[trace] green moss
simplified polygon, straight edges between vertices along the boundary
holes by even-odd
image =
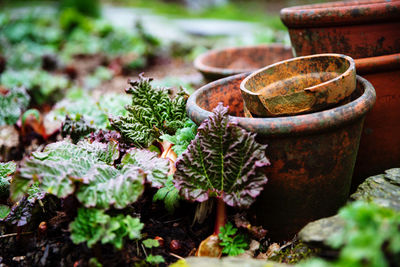
[[[268,259],[274,261],[281,263],[295,264],[301,261],[301,260],[310,258],[316,255],[318,251],[317,249],[312,249],[307,246],[307,245],[300,241],[296,241],[296,242],[284,249],[280,251],[275,255]]]

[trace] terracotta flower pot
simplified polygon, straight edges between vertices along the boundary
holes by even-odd
[[[224,48],[226,49],[211,50],[197,57],[194,62],[195,68],[202,73],[206,80],[210,82],[218,79],[245,72],[253,71],[276,62],[291,58],[293,57],[292,51],[290,47],[279,44],[270,44],[266,45],[250,46]]]
[[[353,189],[367,177],[381,173],[385,170],[394,167],[400,167],[400,38],[400,1],[371,0],[369,1],[359,1],[337,2],[286,8],[281,10],[281,17],[284,23],[288,26],[292,45],[297,56],[302,56],[317,53],[326,53],[330,52],[347,54],[355,59],[357,73],[371,82],[376,90],[377,98],[377,103],[366,119],[353,179]]]
[[[216,81],[204,86],[191,95],[187,104],[187,109],[190,119],[199,124],[210,115],[210,112],[220,101],[229,106],[232,118],[237,120],[240,126],[251,132],[257,133],[257,141],[268,145],[266,153],[271,162],[271,166],[265,169],[269,181],[253,206],[257,216],[258,223],[263,225],[269,230],[271,235],[281,238],[291,236],[307,223],[316,219],[334,214],[340,206],[346,202],[348,195],[362,127],[365,115],[372,107],[375,101],[375,91],[371,84],[361,77],[357,77],[357,91],[359,96],[347,104],[324,111],[303,115],[269,118],[245,118],[243,111],[243,101],[240,89],[240,84],[247,74],[241,74]]]
[[[370,176],[382,173],[385,170],[395,167],[400,167],[400,53],[397,54],[388,55],[377,57],[365,58],[356,60],[356,65],[357,73],[372,83],[376,90],[377,96],[376,104],[366,118],[360,143],[360,147],[354,172],[352,191],[356,189],[357,185]]]
[[[281,9],[281,18],[284,24],[288,27],[291,41],[296,56],[301,56],[322,53],[339,53],[348,55],[354,58],[361,58],[378,56],[390,54],[400,51],[400,0],[391,1],[383,0],[365,0],[363,1],[358,1],[336,2],[312,5],[298,6]]]
[[[306,113],[322,110],[337,104],[349,97],[356,88],[356,77],[355,64],[353,59],[347,56],[338,54],[320,54],[316,55],[294,58],[276,63],[256,71],[244,79],[240,86],[245,105],[250,112],[260,117],[291,115]]]

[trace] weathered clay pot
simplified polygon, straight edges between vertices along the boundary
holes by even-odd
[[[357,185],[361,183],[364,179],[372,175],[382,173],[387,169],[395,167],[400,167],[400,53],[396,54],[360,59],[356,60],[357,73],[372,83],[376,90],[377,96],[376,104],[366,118],[360,143],[360,147],[354,172],[352,191],[356,189]]]
[[[197,57],[194,62],[195,68],[202,73],[206,80],[210,82],[218,79],[245,72],[253,71],[276,62],[291,58],[293,57],[292,50],[290,47],[279,44],[270,44],[266,45],[249,46],[225,48],[226,49],[211,50]]]
[[[353,190],[367,177],[373,175],[381,173],[387,169],[400,166],[400,56],[400,1],[371,0],[369,1],[359,1],[337,2],[287,8],[281,10],[281,17],[284,23],[288,26],[292,44],[297,56],[302,56],[317,53],[325,53],[330,52],[347,54],[355,59],[357,73],[370,81],[376,90],[377,98],[377,103],[371,112],[367,115],[361,141],[353,179]]]
[[[303,115],[269,118],[245,118],[243,111],[243,101],[240,89],[240,84],[247,74],[240,74],[213,82],[204,86],[191,95],[187,104],[187,112],[193,121],[199,124],[210,115],[210,111],[220,102],[229,106],[231,116],[238,121],[239,125],[249,131],[257,133],[258,142],[269,145],[265,152],[271,162],[271,166],[264,169],[269,180],[253,207],[257,215],[258,223],[263,225],[269,230],[271,235],[282,238],[290,236],[295,233],[308,222],[323,217],[333,215],[341,205],[345,203],[348,196],[363,122],[365,115],[372,107],[375,101],[375,91],[371,84],[361,77],[357,77],[357,91],[360,96],[349,103],[329,110]]]
[[[337,54],[320,54],[316,55],[294,58],[276,63],[254,72],[243,80],[240,86],[245,105],[250,112],[260,117],[291,115],[313,112],[331,107],[339,103],[347,98],[353,93],[356,88],[356,73],[354,60],[348,56]]]
[[[281,9],[281,18],[284,24],[288,27],[292,45],[295,51],[295,56],[301,56],[322,53],[339,53],[348,55],[355,59],[360,58],[379,56],[395,53],[400,51],[400,0],[365,0],[359,1],[333,2],[329,3],[299,6]]]

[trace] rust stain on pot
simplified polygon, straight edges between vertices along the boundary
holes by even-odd
[[[350,57],[337,54],[321,54],[317,55],[295,58],[280,62],[266,67],[255,72],[246,78],[241,84],[241,91],[248,110],[255,115],[263,117],[289,115],[311,112],[330,107],[347,99],[356,88],[355,62]]]
[[[372,107],[375,101],[375,92],[370,83],[361,77],[357,77],[357,89],[353,94],[349,103],[327,110],[304,115],[269,118],[244,118],[243,101],[239,86],[242,81],[248,74],[242,74],[215,81],[197,90],[188,100],[187,109],[189,117],[198,124],[211,115],[211,110],[220,102],[230,106],[230,115],[242,127],[257,134],[257,141],[268,145],[266,152],[271,161],[271,166],[265,169],[269,182],[265,187],[252,209],[256,214],[258,222],[267,228],[270,234],[278,238],[291,236],[307,223],[316,219],[334,214],[347,200],[363,122],[365,115]]]

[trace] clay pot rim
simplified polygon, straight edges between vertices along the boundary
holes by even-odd
[[[318,27],[324,25],[344,25],[348,26],[348,23],[355,24],[361,24],[365,23],[370,24],[379,21],[388,21],[395,20],[400,18],[400,1],[398,0],[389,1],[385,0],[366,0],[358,1],[353,1],[330,2],[326,3],[306,5],[283,8],[280,12],[281,19],[285,25],[292,28],[306,27]]]
[[[244,46],[234,46],[225,48],[215,49],[210,50],[198,56],[194,61],[194,67],[198,70],[203,73],[210,74],[223,75],[228,76],[237,74],[254,70],[254,68],[240,69],[231,69],[211,66],[204,63],[204,60],[209,56],[221,53],[226,53],[230,51],[237,50],[262,49],[269,49],[273,48],[286,49],[290,50],[293,49],[289,46],[277,43],[273,43],[269,44],[254,45]]]
[[[393,70],[400,69],[400,53],[396,53],[394,54],[386,55],[373,57],[361,58],[355,59],[356,69],[359,74],[373,73],[381,71],[391,71]]]
[[[280,136],[298,134],[308,134],[327,130],[331,128],[336,128],[361,118],[372,108],[376,100],[376,94],[373,86],[365,79],[357,75],[357,83],[364,88],[363,94],[356,99],[346,104],[326,110],[309,114],[279,117],[263,118],[252,118],[228,116],[239,124],[238,125],[247,130],[263,135],[276,136]],[[210,83],[198,89],[189,97],[186,108],[189,116],[198,126],[203,120],[207,119],[212,113],[204,109],[197,105],[197,98],[211,88],[225,85],[233,80],[240,79],[244,79],[250,73],[244,73],[224,78]]]
[[[318,54],[306,56],[297,57],[281,61],[270,65],[260,69],[252,73],[243,80],[240,85],[240,90],[244,93],[249,95],[258,96],[261,94],[250,90],[246,88],[246,85],[250,79],[252,79],[257,75],[261,73],[266,71],[266,70],[274,68],[279,65],[290,63],[290,62],[301,61],[305,59],[317,58],[322,57],[328,57],[341,58],[349,62],[349,66],[346,71],[342,73],[338,76],[325,82],[309,87],[303,89],[303,91],[307,91],[311,92],[318,91],[318,87],[324,87],[324,86],[339,80],[351,75],[352,73],[356,71],[355,67],[355,63],[354,59],[349,56],[341,54],[331,53],[326,53],[322,54]]]

